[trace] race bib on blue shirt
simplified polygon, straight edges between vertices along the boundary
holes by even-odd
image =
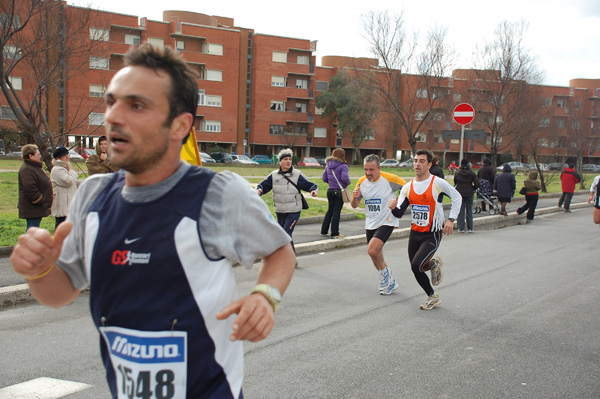
[[[140,331],[117,327],[100,327],[100,331],[106,343],[116,376],[118,395],[118,399],[132,399],[136,398],[155,399],[186,399],[187,355],[187,331],[166,331],[154,332]]]

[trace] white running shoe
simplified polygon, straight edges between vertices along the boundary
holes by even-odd
[[[437,306],[441,304],[441,299],[440,299],[438,294],[434,292],[434,295],[428,297],[427,301],[422,305],[421,304],[420,309],[425,310],[430,310]]]
[[[442,269],[443,263],[442,259],[440,257],[436,257],[431,260],[436,264],[431,269],[431,281],[433,286],[437,286],[438,285],[442,282],[443,278],[443,273]]]
[[[390,274],[388,269],[386,266],[386,268],[380,271],[380,275],[379,290],[380,295],[384,295],[383,293],[385,289],[389,286],[389,282]]]

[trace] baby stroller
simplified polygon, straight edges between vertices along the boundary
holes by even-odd
[[[492,188],[490,182],[482,178],[480,182],[480,187],[476,190],[477,199],[485,203],[489,206],[489,215],[495,215],[499,214],[500,210],[499,206],[494,202],[498,198],[492,195]],[[473,213],[476,214],[483,212],[481,206],[477,205],[479,202],[473,207]]]

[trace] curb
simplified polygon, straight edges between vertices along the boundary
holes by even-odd
[[[300,255],[337,249],[366,244],[366,238],[364,234],[349,236],[339,239],[320,240],[315,242],[301,243],[295,245],[296,253]],[[4,287],[0,287],[0,310],[6,307],[11,307],[17,304],[26,302],[35,301],[29,290],[28,284],[19,284],[14,286]],[[495,216],[484,216],[474,219],[474,226],[486,230],[516,225],[525,220],[525,214],[521,215],[512,213],[507,216],[493,215]],[[405,228],[395,229],[390,238],[391,239],[400,239],[408,237],[411,229],[409,226]],[[560,208],[553,206],[551,207],[536,209],[535,217],[564,211]],[[571,204],[571,209],[578,209],[590,207],[588,203]],[[350,214],[345,214],[343,220],[354,219],[356,215]],[[323,217],[312,217],[307,219],[317,219],[316,222],[320,222]],[[85,288],[82,292],[87,292],[90,288]],[[12,252],[12,247],[0,247],[1,248],[9,248]]]

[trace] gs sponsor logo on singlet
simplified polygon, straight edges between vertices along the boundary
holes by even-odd
[[[151,253],[137,253],[127,250],[114,250],[111,261],[113,265],[127,265],[140,264],[149,264],[151,256]]]

